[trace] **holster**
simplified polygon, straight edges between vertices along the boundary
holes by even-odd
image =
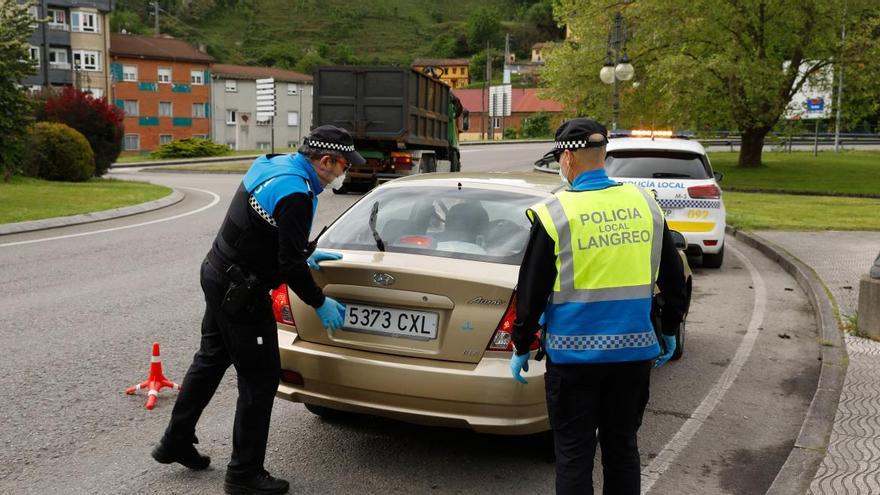
[[[254,296],[261,287],[259,280],[255,275],[246,272],[237,265],[233,264],[228,266],[225,272],[230,281],[226,292],[220,306],[223,311],[231,315],[237,313],[243,309],[253,307]]]

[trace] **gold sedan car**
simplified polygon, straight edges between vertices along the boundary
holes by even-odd
[[[515,286],[530,227],[525,210],[560,188],[558,178],[538,173],[509,174],[425,174],[392,181],[368,193],[331,225],[318,242],[318,249],[342,253],[342,260],[323,262],[315,278],[326,294],[347,305],[344,327],[330,334],[322,327],[314,311],[283,286],[273,293],[280,345],[282,379],[277,396],[302,403],[315,414],[328,415],[341,411],[373,414],[421,424],[470,428],[481,433],[528,434],[549,430],[543,385],[544,361],[531,363],[528,386],[512,380],[509,365],[512,346],[509,333],[515,318]]]

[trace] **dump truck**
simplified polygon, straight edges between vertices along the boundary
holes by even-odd
[[[460,171],[458,132],[468,128],[468,116],[449,87],[436,78],[409,68],[390,66],[321,66],[314,71],[313,126],[330,124],[344,128],[352,134],[357,151],[366,159],[366,165],[349,169],[343,188],[333,192],[366,191],[383,182],[404,176],[418,173]]]

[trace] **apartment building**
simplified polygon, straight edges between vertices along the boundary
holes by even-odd
[[[107,96],[111,86],[110,75],[107,69],[107,59],[110,41],[109,14],[112,8],[112,0],[92,0],[88,1],[66,0],[41,0],[29,7],[31,16],[36,19],[48,19],[43,23],[34,23],[35,29],[30,40],[30,57],[40,63],[37,73],[24,79],[21,84],[34,90],[54,87],[73,86],[92,93],[97,97]]]
[[[113,81],[113,101],[126,112],[123,152],[127,154],[150,151],[165,143],[184,138],[199,137],[209,139],[211,131],[210,67],[214,60],[211,56],[183,41],[166,36],[144,36],[113,33],[110,40],[110,69]]]
[[[222,64],[214,64],[212,68],[212,134],[214,141],[237,150],[270,150],[273,136],[276,149],[299,146],[311,129],[313,86],[312,77],[298,72],[268,67],[256,67]],[[274,78],[276,88],[276,117],[272,120],[256,120],[256,79]]]

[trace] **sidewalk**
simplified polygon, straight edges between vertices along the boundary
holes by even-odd
[[[826,454],[810,487],[810,494],[880,494],[880,419],[880,384],[876,377],[880,376],[880,342],[845,335],[849,363]],[[841,315],[853,315],[857,311],[859,280],[870,268],[880,248],[880,232],[794,232],[758,231],[758,235],[780,246],[814,269],[836,299]]]

